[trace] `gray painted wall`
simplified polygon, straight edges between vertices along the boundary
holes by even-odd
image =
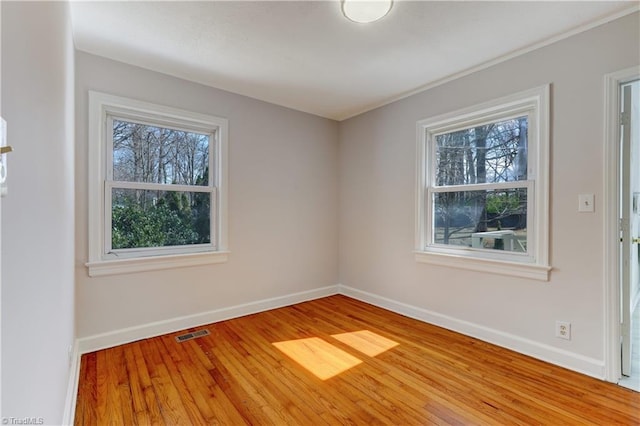
[[[337,220],[338,180],[337,122],[332,121],[81,52],[76,53],[76,241],[77,329],[79,338],[276,297],[335,284],[337,279],[338,224]],[[87,237],[87,143],[87,127],[88,89],[226,118],[229,122],[229,246],[231,252],[228,263],[153,272],[90,278],[84,265],[88,260]]]
[[[69,374],[68,347],[74,342],[74,283],[73,270],[74,248],[74,134],[73,124],[74,108],[73,61],[74,55],[67,3],[60,2],[39,3],[2,2],[2,112],[8,124],[8,141],[16,150],[9,157],[8,195],[2,202],[2,416],[18,418],[31,417],[42,418],[46,424],[61,424]]]
[[[603,207],[604,165],[603,156],[604,74],[640,64],[639,17],[636,13],[601,26],[343,122],[340,126],[340,283],[416,307],[480,329],[484,328],[513,342],[545,351],[568,351],[574,359],[582,359],[600,369],[604,356]],[[550,258],[553,269],[549,283],[416,263],[412,252],[414,248],[416,121],[538,86],[552,84],[550,223]],[[577,213],[578,194],[595,193],[596,213]],[[554,338],[555,320],[570,321],[573,325],[571,342]]]

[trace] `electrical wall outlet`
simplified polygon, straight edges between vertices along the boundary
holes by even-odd
[[[571,324],[570,322],[562,321],[556,321],[555,334],[555,336],[562,339],[571,340]]]

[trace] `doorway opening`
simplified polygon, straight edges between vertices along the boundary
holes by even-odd
[[[640,131],[640,80],[635,80],[619,83],[619,107],[620,185],[621,191],[619,196],[620,200],[620,302],[621,324],[620,330],[621,354],[621,377],[618,384],[640,391],[640,311],[638,307],[640,300]]]
[[[605,224],[604,257],[605,261],[604,292],[605,326],[604,379],[640,392],[640,190],[640,67],[637,66],[605,76],[605,185],[604,208]]]

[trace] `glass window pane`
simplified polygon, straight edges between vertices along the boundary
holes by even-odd
[[[210,231],[211,193],[121,189],[112,189],[112,249],[173,246],[211,243]]]
[[[527,252],[527,188],[519,188],[515,189],[433,193],[434,226],[433,243],[440,244],[517,252]]]
[[[193,132],[184,131],[113,119],[113,180],[118,181],[171,184],[196,185],[208,186],[209,164],[209,153],[210,135]]]
[[[435,136],[436,148],[436,186],[507,182],[523,180],[527,180],[527,137],[528,121],[526,116],[516,118]]]

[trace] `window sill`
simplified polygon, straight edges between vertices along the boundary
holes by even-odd
[[[227,262],[229,252],[219,252],[194,253],[175,255],[169,255],[100,261],[89,262],[84,265],[88,268],[89,277],[93,277],[142,272],[203,265]]]
[[[416,251],[415,258],[417,262],[468,270],[531,279],[542,281],[548,281],[552,266],[541,265],[529,263],[521,263],[487,259],[476,258],[447,254]]]

